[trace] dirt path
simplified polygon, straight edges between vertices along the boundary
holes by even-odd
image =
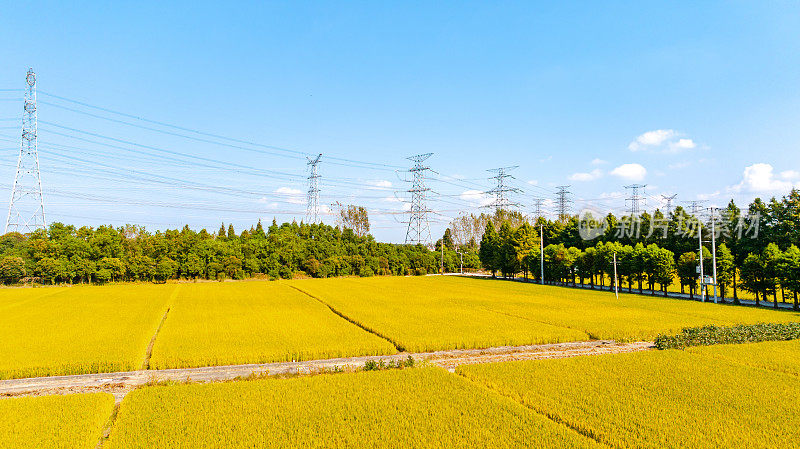
[[[452,371],[459,365],[505,361],[558,358],[651,350],[652,342],[619,343],[612,341],[590,341],[569,343],[523,346],[512,346],[483,349],[454,350],[419,353],[400,353],[392,355],[328,359],[299,362],[288,362],[160,370],[144,370],[124,372],[0,380],[0,398],[8,397],[99,392],[113,393],[118,404],[130,390],[147,383],[168,381],[177,382],[208,382],[227,381],[254,376],[299,375],[342,370],[360,370],[368,360],[385,362],[405,360],[410,356],[418,362],[427,361]]]

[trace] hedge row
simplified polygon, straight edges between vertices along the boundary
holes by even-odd
[[[662,350],[667,349],[683,349],[687,347],[721,344],[736,344],[752,342],[800,339],[800,323],[760,323],[751,325],[721,326],[712,325],[692,328],[684,328],[680,334],[674,335],[659,335],[655,341],[655,347]]]

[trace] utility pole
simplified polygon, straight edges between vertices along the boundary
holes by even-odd
[[[617,265],[617,255],[615,251],[613,256],[614,270],[614,283],[615,293],[616,299],[619,299],[618,290],[618,286]]]
[[[697,220],[698,233],[699,251],[700,284],[701,302],[705,302],[705,281],[704,272],[703,251],[702,228],[702,220],[697,215],[701,209],[701,205],[704,201],[691,201],[692,214],[693,214]]]
[[[310,171],[308,178],[307,209],[306,214],[306,223],[319,223],[319,193],[318,180],[320,176],[318,172],[318,164],[321,160],[322,154],[320,154],[315,158],[308,158],[307,166],[309,167]]]
[[[666,216],[670,218],[672,211],[672,203],[675,199],[677,196],[677,194],[670,195],[672,196],[661,195],[663,200],[666,201],[666,208],[667,212]]]
[[[543,242],[543,226],[544,225],[540,224],[540,284],[543,285],[544,283],[544,263]]]
[[[716,260],[715,227],[715,223],[716,207],[710,207],[712,229],[711,233],[712,239],[712,257],[713,279],[713,285],[714,303],[717,304],[718,302],[717,289],[717,265]]]
[[[566,189],[570,187],[568,184],[563,186],[557,186],[556,200],[558,212],[558,221],[566,222],[569,218],[570,212],[570,206],[571,200],[568,196],[572,193]]]
[[[444,240],[442,237],[441,244],[441,274],[444,275],[444,267],[443,263],[444,253]]]
[[[502,210],[508,210],[514,207],[519,207],[519,204],[511,201],[508,194],[520,192],[520,189],[506,186],[506,179],[511,178],[511,179],[515,178],[507,172],[519,167],[517,166],[512,166],[486,170],[498,174],[488,179],[496,181],[496,187],[485,193],[494,195],[495,199],[488,207],[494,207],[497,213]]]
[[[431,189],[426,187],[425,180],[425,172],[431,168],[423,165],[424,161],[431,157],[433,153],[427,153],[408,157],[414,164],[410,170],[413,176],[412,187],[408,191],[412,195],[410,214],[405,242],[407,244],[419,244],[430,245],[431,238],[428,217],[430,211],[427,207],[426,202],[426,197],[427,193]]]
[[[638,217],[641,213],[642,209],[641,205],[644,205],[646,208],[646,199],[644,196],[644,190],[647,185],[639,184],[633,184],[623,187],[627,189],[631,190],[631,196],[625,200],[630,204],[630,208],[628,210],[631,216],[636,216]],[[643,192],[640,195],[640,189]]]
[[[36,76],[32,68],[27,71],[22,124],[22,129],[20,151],[18,156],[17,167],[13,185],[5,229],[4,233],[13,232],[29,233],[37,229],[42,229],[46,227],[38,152],[38,125],[36,91]]]

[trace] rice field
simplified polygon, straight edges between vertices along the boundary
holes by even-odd
[[[327,303],[342,314],[394,342],[398,346],[408,351],[418,352],[439,350],[588,340],[589,336],[582,330],[560,326],[489,310],[480,306],[477,301],[493,289],[482,288],[489,284],[466,279],[426,277],[422,278],[393,278],[298,280],[291,284]]]
[[[310,297],[284,284],[273,282],[239,282],[235,283],[215,283],[183,284],[172,301],[169,313],[158,335],[149,366],[154,369],[194,367],[217,365],[260,363],[396,353],[396,348],[386,340],[363,330],[332,313],[327,307]]]
[[[698,354],[704,357],[711,357],[748,366],[800,376],[800,340],[793,341],[776,341],[751,344],[710,346],[689,348],[685,351]]]
[[[661,333],[679,332],[680,328],[708,324],[723,324],[798,321],[800,317],[798,313],[728,306],[659,297],[621,294],[619,301],[609,292],[574,289],[497,280],[431,276],[418,278],[385,278],[305,280],[290,281],[293,285],[322,300],[349,318],[412,351],[424,351],[509,345],[518,345],[596,339],[613,339],[621,341],[649,340]]]
[[[750,344],[733,347],[707,347],[700,351],[658,351],[590,357],[463,366],[457,372],[558,421],[563,422],[611,446],[625,448],[679,448],[683,447],[704,448],[733,447],[794,448],[800,438],[800,429],[789,421],[797,415],[800,387],[794,375],[747,366],[742,361],[758,354],[762,362],[783,365],[784,356],[789,353],[796,362],[800,349],[795,342]],[[719,354],[736,355],[742,359],[730,361],[719,358]]]
[[[399,349],[413,352],[608,339],[628,341],[653,339],[657,334],[678,332],[683,327],[710,324],[729,325],[739,323],[800,321],[796,312],[728,306],[656,297],[622,294],[618,301],[611,293],[495,280],[432,276],[294,280],[288,281],[212,282],[156,285],[150,284],[0,289],[0,379],[134,370],[259,363],[395,353]]]
[[[100,438],[102,429],[111,414],[114,404],[114,397],[108,393],[16,398],[0,400],[0,447],[12,449],[94,449]]]
[[[326,375],[289,379],[274,379],[215,384],[200,384],[150,387],[134,391],[123,402],[114,429],[103,449],[198,448],[242,448],[265,447],[300,448],[469,448],[480,447],[503,448],[530,447],[566,448],[599,447],[595,442],[512,401],[438,368],[413,369]]]
[[[3,289],[0,294],[0,379],[134,370],[141,368],[149,344],[167,308],[176,285],[129,284],[125,285]]]

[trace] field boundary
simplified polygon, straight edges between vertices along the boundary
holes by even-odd
[[[287,283],[286,285],[291,288],[315,300],[328,308],[331,312],[352,324],[367,332],[387,341],[393,345],[398,352],[405,352],[405,347],[389,337],[378,332],[349,317],[332,306],[323,300],[293,285]]]
[[[602,435],[598,435],[593,431],[573,424],[557,415],[545,412],[534,407],[523,401],[519,398],[499,390],[485,383],[467,376],[461,373],[454,374],[473,385],[484,390],[490,394],[494,394],[509,400],[538,415],[558,425],[564,426],[571,431],[576,433],[586,438],[594,441],[599,445],[610,448],[617,447],[603,440]]]
[[[116,402],[108,419],[101,430],[101,434],[95,449],[101,449],[110,436],[110,434],[116,422],[119,412],[120,406],[121,406],[120,402]]]
[[[127,393],[137,387],[160,382],[186,383],[191,382],[220,382],[246,379],[256,377],[306,375],[333,372],[362,370],[367,361],[388,363],[405,361],[411,356],[416,362],[433,364],[453,372],[457,366],[478,363],[489,363],[521,360],[548,359],[653,350],[652,342],[620,343],[610,340],[551,344],[451,350],[420,353],[401,353],[389,355],[312,360],[303,362],[284,362],[177,369],[151,370],[0,380],[0,398],[86,393],[91,392],[110,392],[119,404]]]
[[[150,361],[152,354],[153,349],[158,335],[166,320],[171,307],[167,307],[167,308],[152,338],[151,339],[145,354],[141,369],[146,370],[150,369]]]
[[[141,369],[146,370],[150,370],[150,361],[152,354],[152,352],[158,336],[166,320],[180,289],[180,285],[177,285],[171,294],[168,300],[167,308],[152,337],[146,350]]]
[[[520,319],[540,324],[542,324],[558,328],[571,330],[584,333],[589,340],[601,340],[595,335],[594,335],[585,329],[556,324],[544,321],[537,320],[527,317],[503,311],[493,309],[487,306],[481,306],[482,309],[487,311],[493,313]]]

